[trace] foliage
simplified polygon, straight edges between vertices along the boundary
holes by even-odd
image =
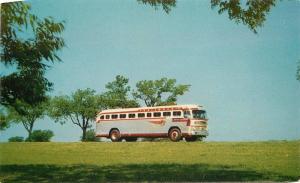
[[[26,140],[26,141],[33,142],[50,142],[50,140],[54,135],[54,133],[50,130],[34,130]]]
[[[22,123],[22,124],[28,133],[28,138],[32,132],[35,123],[38,119],[42,119],[46,114],[47,107],[48,103],[48,101],[45,101],[35,105],[36,106],[32,106],[24,102],[17,100],[15,103],[19,110],[17,112],[16,108],[10,107],[7,108],[8,113],[6,117],[5,116],[7,123],[15,122],[13,123]],[[22,111],[22,113],[19,112]]]
[[[145,80],[139,81],[136,85],[137,90],[133,92],[133,96],[138,99],[141,99],[146,105],[147,106],[151,106],[166,105],[175,104],[176,101],[178,96],[182,95],[189,90],[190,85],[181,85],[183,84],[176,85],[176,79],[161,78],[160,80]]]
[[[108,91],[101,95],[102,99],[107,108],[124,108],[137,107],[139,106],[137,102],[134,100],[129,99],[128,94],[130,91],[130,86],[128,86],[129,79],[124,77],[124,76],[117,75],[114,81],[107,83],[106,86],[105,86]]]
[[[192,143],[182,142],[175,143],[171,142],[99,143],[90,142],[84,143],[36,143],[32,144],[20,143],[0,143],[1,154],[0,179],[1,182],[79,182],[122,182],[214,182],[225,181],[229,182],[256,181],[256,182],[265,181],[293,182],[298,180],[300,175],[299,156],[299,151],[300,141],[272,141],[268,142],[196,142]]]
[[[74,124],[78,126],[82,129],[82,141],[86,141],[86,133],[87,129],[91,126],[90,122],[94,121],[97,113],[102,107],[103,103],[100,96],[96,95],[94,90],[88,88],[84,90],[79,89],[70,96],[57,96],[51,99],[50,106],[48,112],[49,116],[55,120],[55,122],[59,122],[63,124],[70,120]]]
[[[16,137],[11,137],[7,140],[10,142],[23,142],[24,141],[24,137],[18,136],[14,136]]]
[[[300,80],[300,61],[299,59],[298,63],[296,77],[299,82]]]
[[[46,100],[45,92],[49,90],[52,85],[43,75],[43,71],[33,70],[22,70],[17,73],[13,73],[7,76],[1,77],[1,82],[2,86],[1,91],[2,93],[1,100],[6,103],[2,103],[3,105],[13,107],[20,113],[24,113],[24,111],[21,111],[18,105],[18,101],[22,101],[33,106],[37,104]]]
[[[57,53],[64,45],[64,39],[59,35],[63,32],[64,28],[63,22],[55,22],[52,17],[48,17],[41,19],[29,12],[31,8],[29,4],[22,2],[15,2],[11,3],[5,3],[1,4],[1,50],[0,54],[2,63],[14,70],[11,74],[5,76],[1,76],[1,91],[0,100],[2,105],[8,106],[17,107],[16,101],[22,101],[32,106],[46,100],[45,93],[51,89],[52,85],[44,76],[46,69],[49,67],[48,62],[61,61],[57,54]]]
[[[217,7],[219,8],[218,13],[221,14],[225,12],[228,12],[229,20],[233,20],[237,23],[238,23],[242,22],[243,24],[248,26],[250,30],[251,30],[255,33],[257,33],[257,28],[262,26],[266,19],[266,14],[270,11],[271,7],[276,5],[275,4],[276,0],[247,0],[244,6],[243,5],[240,0],[211,0],[211,4],[212,8]]]
[[[139,2],[145,4],[149,4],[151,6],[155,7],[156,9],[160,6],[162,6],[163,10],[167,13],[168,13],[172,10],[170,9],[176,6],[176,0],[136,0]]]
[[[272,6],[275,6],[276,0],[248,0],[244,1],[236,0],[211,0],[211,8],[218,8],[218,13],[221,14],[227,12],[230,20],[234,20],[237,24],[241,22],[245,25],[251,30],[255,33],[257,33],[257,28],[262,27],[266,19],[266,16],[269,12]],[[177,0],[137,0],[137,1],[151,6],[156,9],[160,6],[162,6],[164,11],[168,14],[176,5]]]
[[[8,120],[7,121],[7,116],[4,112],[4,109],[0,107],[1,108],[0,113],[0,130],[4,130],[10,126]]]

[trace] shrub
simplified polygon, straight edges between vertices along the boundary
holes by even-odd
[[[24,141],[24,137],[18,136],[13,136],[15,137],[11,137],[7,140],[10,142],[23,142]]]
[[[54,133],[50,130],[34,130],[31,134],[26,140],[26,141],[33,142],[49,142],[50,140],[54,135]]]
[[[91,129],[87,131],[86,134],[86,140],[84,141],[91,141],[89,142],[94,141],[100,141],[100,139],[95,136],[95,131],[92,129]],[[82,140],[82,137],[81,138]]]

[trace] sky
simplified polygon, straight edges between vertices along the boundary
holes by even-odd
[[[93,88],[99,93],[105,92],[105,84],[113,80],[117,74],[129,78],[130,85],[134,90],[136,81],[145,80],[153,80],[165,77],[176,79],[179,84],[191,84],[190,92],[178,98],[178,104],[196,104],[203,105],[207,111],[209,120],[208,125],[210,134],[205,141],[251,141],[274,140],[291,140],[300,139],[300,82],[296,80],[296,73],[297,63],[300,58],[300,18],[300,1],[278,1],[275,7],[271,8],[263,27],[258,29],[258,34],[254,34],[247,26],[230,21],[226,13],[219,15],[216,9],[211,9],[210,0],[196,1],[179,1],[169,14],[165,13],[160,7],[156,9],[151,6],[128,0],[121,1],[113,0],[105,0],[101,1],[93,0],[86,1],[82,0],[31,0],[32,12],[40,17],[52,16],[57,21],[66,21],[63,36],[67,46],[58,53],[63,62],[53,64],[45,76],[54,84],[54,89],[49,95],[68,95],[78,89]],[[49,129],[55,132],[52,141],[79,141],[82,132],[78,126],[74,126],[71,122],[61,125],[46,117],[37,121],[33,129]],[[9,129],[0,132],[0,141],[5,141],[12,136],[26,136],[27,134],[21,124],[13,124]]]

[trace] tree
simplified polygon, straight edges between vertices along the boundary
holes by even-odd
[[[95,94],[94,90],[88,88],[84,90],[79,89],[70,96],[57,96],[51,99],[50,106],[48,112],[49,116],[55,120],[55,122],[59,122],[62,124],[67,123],[65,122],[70,121],[74,124],[80,127],[82,131],[82,141],[86,141],[86,135],[87,129],[91,126],[90,122],[94,121],[95,118],[98,111],[103,108],[103,103],[100,96]]]
[[[299,59],[298,63],[296,77],[299,82],[300,80],[300,61]]]
[[[135,100],[129,99],[128,93],[131,91],[130,86],[128,86],[129,79],[124,77],[124,76],[117,75],[114,81],[107,83],[105,87],[106,87],[107,91],[103,94],[102,95],[102,100],[105,104],[107,109],[108,108],[122,108],[137,107],[139,106],[137,102]]]
[[[49,142],[54,135],[54,133],[50,130],[34,130],[31,134],[26,140],[26,141],[35,142]]]
[[[257,29],[258,27],[262,27],[266,19],[266,14],[270,11],[271,7],[276,5],[275,4],[276,0],[247,0],[245,4],[241,3],[241,1],[237,0],[211,0],[211,4],[212,8],[218,7],[219,8],[218,13],[221,14],[225,12],[228,12],[229,20],[233,20],[237,23],[241,22],[245,25],[247,25],[249,29],[253,31],[255,33],[257,33]]]
[[[28,137],[30,137],[31,134],[35,123],[38,119],[42,119],[46,114],[47,104],[48,106],[48,101],[45,101],[35,105],[36,106],[32,106],[24,102],[20,101],[16,101],[16,103],[18,106],[18,108],[24,113],[19,113],[15,108],[11,107],[8,108],[8,113],[6,117],[7,122],[11,123],[12,122],[18,123],[22,123],[22,124],[28,133]]]
[[[225,12],[228,12],[229,19],[234,21],[238,24],[242,22],[243,24],[248,26],[249,29],[255,33],[257,33],[257,28],[262,27],[266,19],[266,15],[270,10],[272,6],[275,6],[276,0],[249,0],[245,1],[235,0],[211,0],[211,8],[218,8],[218,13],[221,14]],[[140,3],[141,2],[144,4],[150,5],[156,9],[161,5],[163,9],[168,14],[176,5],[177,0],[136,0]]]
[[[14,72],[8,75],[0,76],[1,86],[0,104],[6,106],[12,106],[19,112],[23,113],[25,111],[19,111],[16,101],[21,101],[33,106],[47,99],[46,92],[50,91],[53,84],[44,77],[45,72],[50,65],[46,64],[50,62],[61,61],[56,52],[65,46],[64,41],[60,35],[64,29],[64,22],[55,22],[52,17],[48,17],[41,19],[29,12],[31,8],[29,4],[22,2],[14,2],[12,3],[5,3],[1,4],[1,50],[0,54],[2,63],[7,67],[13,68]],[[26,38],[24,35],[25,32]]]
[[[137,99],[141,99],[147,106],[149,106],[168,105],[173,104],[177,101],[177,97],[181,95],[182,95],[189,90],[190,85],[176,85],[176,79],[161,78],[160,80],[145,80],[139,81],[136,85],[137,90],[133,92],[133,96]]]
[[[0,113],[0,130],[4,130],[10,126],[8,120],[7,121],[7,116],[4,112],[3,106],[2,109],[0,105],[0,110],[1,108]]]
[[[136,0],[139,2],[144,4],[148,4],[156,8],[156,9],[160,6],[162,6],[163,10],[167,13],[168,13],[172,10],[170,9],[176,6],[176,0]]]

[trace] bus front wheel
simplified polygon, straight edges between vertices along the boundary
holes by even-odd
[[[110,134],[110,138],[112,142],[117,142],[121,141],[121,136],[119,130],[115,129],[111,131]]]
[[[177,128],[172,128],[169,132],[169,137],[171,141],[176,142],[180,141],[182,136],[180,130]]]

